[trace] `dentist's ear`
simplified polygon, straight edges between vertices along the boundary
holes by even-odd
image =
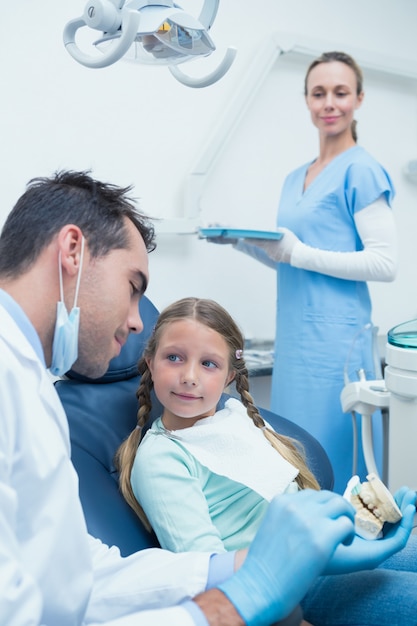
[[[58,250],[58,256],[61,252],[61,262],[62,268],[68,275],[73,275],[78,274],[80,262],[85,241],[81,229],[77,226],[73,224],[67,224],[59,231],[57,240]]]

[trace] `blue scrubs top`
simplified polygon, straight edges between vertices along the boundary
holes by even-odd
[[[360,332],[371,320],[371,302],[366,282],[341,279],[292,267],[287,264],[277,264],[277,316],[275,358],[272,385],[271,410],[302,426],[320,441],[330,458],[335,474],[335,490],[342,493],[352,473],[353,428],[351,415],[342,413],[340,395],[344,385],[344,370],[349,356],[349,379],[357,381],[356,370],[365,369],[368,378],[375,378],[372,350],[372,332]],[[355,227],[354,214],[384,195],[389,205],[394,195],[394,188],[388,173],[362,148],[357,145],[334,158],[304,191],[304,182],[309,163],[292,172],[285,181],[278,211],[278,226],[290,228],[305,244],[321,249],[337,251],[360,251],[363,247]],[[374,435],[377,452],[376,459],[381,466],[382,452],[381,418],[379,414],[374,416]],[[358,473],[362,479],[367,475],[360,445],[358,464]]]

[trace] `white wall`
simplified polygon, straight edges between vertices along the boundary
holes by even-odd
[[[142,209],[151,216],[182,217],[187,209],[186,200],[187,180],[216,131],[220,120],[239,95],[262,40],[279,30],[325,42],[348,52],[357,48],[417,68],[417,3],[413,0],[263,0],[223,0],[211,34],[218,48],[213,57],[182,66],[186,72],[205,75],[220,59],[229,44],[238,48],[237,59],[228,74],[218,83],[205,89],[192,90],[178,83],[164,67],[135,66],[122,62],[105,69],[93,70],[82,67],[71,58],[62,45],[62,31],[66,22],[82,13],[85,3],[80,0],[23,0],[9,4],[3,14],[0,47],[2,86],[0,125],[0,155],[2,167],[1,224],[31,177],[49,175],[58,168],[92,169],[94,176],[122,185],[133,184]],[[303,66],[289,69],[278,60],[272,67],[258,94],[206,177],[201,203],[201,220],[245,224],[273,225],[282,179],[291,168],[315,156],[316,136],[310,125],[302,96]],[[385,81],[371,72],[366,74],[366,98],[359,116],[360,142],[390,170],[397,188],[396,212],[401,246],[401,263],[398,279],[391,285],[373,285],[375,320],[383,332],[396,323],[417,315],[417,290],[414,284],[415,247],[414,238],[417,231],[417,188],[403,178],[400,168],[410,159],[417,158],[417,96],[415,83],[393,78]],[[210,245],[192,235],[160,235],[158,249],[151,256],[151,283],[148,294],[159,308],[184,294],[214,297],[230,310],[247,334],[269,339],[274,333],[275,273],[226,247]],[[179,4],[197,16],[201,0],[185,0]]]

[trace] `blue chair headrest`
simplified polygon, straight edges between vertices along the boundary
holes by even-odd
[[[142,332],[138,334],[130,333],[128,338],[119,355],[110,361],[108,370],[102,377],[95,379],[88,378],[71,370],[65,375],[70,379],[93,383],[107,383],[130,379],[138,375],[138,358],[142,353],[148,339],[152,332],[159,314],[157,309],[147,297],[143,296],[140,301],[139,306],[139,312],[143,322],[144,328]]]

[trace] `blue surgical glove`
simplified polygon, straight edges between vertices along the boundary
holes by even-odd
[[[394,496],[396,502],[402,513],[402,519],[395,525],[386,524],[387,528],[383,538],[375,540],[367,540],[355,535],[354,541],[348,546],[339,545],[333,557],[324,571],[325,574],[343,574],[366,569],[372,569],[378,566],[389,557],[404,548],[412,530],[415,512],[416,492],[403,486]]]
[[[259,239],[255,239],[245,240],[246,242],[256,246],[264,250],[270,259],[276,262],[283,263],[290,263],[292,254],[296,244],[300,242],[299,238],[290,230],[286,228],[278,228],[277,230],[283,233],[283,237],[279,240]]]
[[[312,583],[322,572],[340,542],[351,542],[354,536],[354,508],[339,495],[326,491],[305,490],[297,493],[281,495],[272,500],[260,527],[249,549],[248,554],[242,566],[230,579],[219,585],[219,589],[227,596],[248,626],[269,625],[286,617],[302,599]]]

